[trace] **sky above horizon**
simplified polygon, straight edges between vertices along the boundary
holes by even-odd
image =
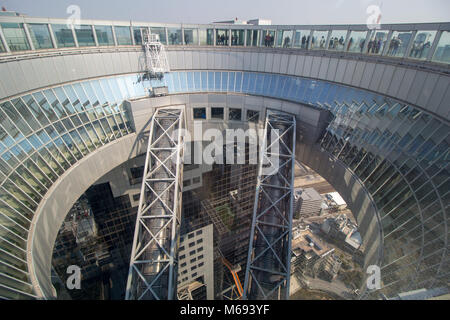
[[[196,23],[200,24],[233,19],[247,20],[255,18],[270,19],[273,24],[366,24],[373,13],[367,13],[367,8],[372,5],[377,5],[381,12],[381,23],[412,23],[435,22],[450,22],[450,0],[300,0],[225,0],[221,1],[213,0],[105,0],[0,0],[0,7],[4,7],[10,11],[16,11],[30,16],[50,18],[68,18],[67,8],[72,5],[80,6],[81,19],[116,20],[126,20],[169,23]]]

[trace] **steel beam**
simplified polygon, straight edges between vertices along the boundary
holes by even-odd
[[[180,129],[185,128],[184,108],[174,107],[157,109],[152,119],[141,190],[127,284],[126,295],[126,300],[145,300],[176,299],[177,254],[179,239],[179,229],[181,220],[182,180],[183,170],[182,163],[184,147],[183,135]]]
[[[243,299],[267,300],[289,299],[292,226],[295,153],[296,120],[294,115],[282,112],[267,110],[264,133],[262,138],[256,191],[245,279]],[[266,167],[270,163],[270,169]]]

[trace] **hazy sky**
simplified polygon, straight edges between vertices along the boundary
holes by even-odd
[[[81,10],[81,19],[130,20],[156,22],[189,23],[205,23],[236,18],[243,20],[257,18],[271,19],[273,24],[366,24],[369,14],[365,12],[369,5],[378,5],[381,9],[382,18],[381,23],[435,22],[450,22],[450,0],[223,0],[219,1],[215,0],[0,0],[0,6],[5,6],[7,10],[16,11],[32,16],[43,17],[64,18],[70,16],[66,12],[67,7],[71,5],[78,5]]]

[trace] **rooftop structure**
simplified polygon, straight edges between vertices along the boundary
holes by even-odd
[[[145,153],[151,119],[156,109],[185,105],[187,129],[194,134],[193,121],[201,122],[204,128],[233,129],[262,128],[270,110],[292,114],[295,120],[295,160],[305,163],[332,184],[354,214],[364,246],[364,266],[381,265],[382,289],[372,292],[362,292],[361,298],[378,298],[380,293],[392,298],[399,293],[422,288],[430,289],[447,285],[449,277],[448,253],[449,153],[449,98],[450,23],[381,25],[379,30],[368,29],[366,25],[295,25],[161,24],[149,22],[82,20],[80,28],[66,25],[66,20],[19,16],[0,16],[0,224],[2,232],[1,253],[0,297],[7,299],[52,299],[55,294],[51,281],[54,240],[70,209],[85,191],[108,172]],[[234,230],[231,221],[238,221],[239,237],[223,240],[238,262],[248,258],[248,232],[260,222],[258,215],[253,223],[249,213],[253,212],[255,184],[234,178],[220,197],[212,205],[228,230]],[[157,34],[166,48],[170,71],[157,78],[146,77],[147,69],[144,44],[144,34]],[[232,176],[251,175],[249,167],[233,168],[224,165],[213,168],[217,182],[211,190],[219,194],[218,184]],[[129,176],[125,175],[121,183],[113,186],[115,190],[131,188]],[[200,202],[193,205],[189,216],[202,215]],[[153,88],[168,88],[160,97],[150,96]],[[289,207],[278,208],[289,225]],[[122,190],[122,196],[132,197],[133,193]],[[247,191],[235,194],[237,185]],[[240,263],[242,269],[240,277],[248,270]]]

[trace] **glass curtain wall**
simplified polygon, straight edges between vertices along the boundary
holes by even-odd
[[[72,29],[67,27],[66,25],[60,24],[52,24],[52,29],[57,42],[58,48],[71,47],[75,47],[75,42],[73,34]]]
[[[440,38],[435,52],[432,60],[436,62],[446,63],[450,63],[450,31],[443,31]]]
[[[343,51],[345,47],[345,43],[347,34],[347,30],[332,30],[330,38],[328,48],[330,50],[339,51]]]
[[[198,45],[198,29],[193,29],[185,28],[184,31],[184,39],[185,45]]]
[[[435,38],[437,32],[435,31],[417,31],[409,56],[410,58],[423,60],[427,58]]]
[[[397,57],[401,57],[405,56],[408,47],[412,37],[412,33],[411,31],[407,32],[402,32],[394,31],[391,38],[387,52],[387,55],[390,56]]]
[[[359,53],[363,53],[364,48],[367,36],[367,31],[351,31],[347,45],[347,49],[346,51],[350,52]]]
[[[35,49],[46,49],[53,48],[53,44],[51,38],[49,29],[47,24],[30,24],[28,25],[31,38],[34,45]]]
[[[294,47],[297,48],[308,49],[308,45],[310,40],[310,30],[296,30],[295,33],[294,43]]]
[[[131,37],[130,28],[129,26],[114,26],[115,35],[116,35],[117,44],[120,45],[132,45],[132,41]]]
[[[95,30],[99,46],[113,46],[114,42],[112,30],[112,26],[103,26],[95,25]]]
[[[11,51],[19,51],[30,50],[31,48],[26,37],[25,31],[22,23],[0,23],[4,36],[9,47]]]
[[[78,26],[74,26],[79,47],[95,46],[95,41],[91,25],[80,25]]]

